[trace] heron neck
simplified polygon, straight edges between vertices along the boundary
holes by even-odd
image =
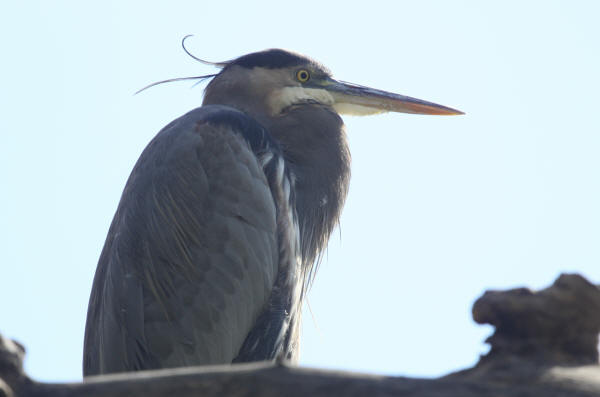
[[[330,235],[337,223],[347,194],[350,175],[350,155],[343,122],[340,116],[330,107],[318,104],[302,104],[290,106],[280,114],[273,116],[260,98],[253,98],[246,86],[214,79],[207,87],[203,104],[217,104],[229,106],[242,111],[255,119],[265,127],[282,148],[286,162],[295,175],[296,183],[296,208],[300,227],[303,261],[309,274],[314,262],[326,245]],[[227,95],[230,91],[235,89],[235,95]]]
[[[337,224],[347,194],[350,175],[350,155],[343,122],[339,115],[327,107],[315,104],[292,106],[278,117],[256,117],[269,131],[282,148],[286,162],[296,177],[296,206],[300,227],[304,263],[311,267],[326,244],[332,231]]]

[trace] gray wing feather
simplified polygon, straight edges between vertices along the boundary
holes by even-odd
[[[235,358],[248,333],[267,302],[278,271],[278,248],[275,204],[262,168],[245,139],[231,127],[203,122],[202,112],[192,112],[165,127],[147,147],[135,167],[126,186],[99,262],[89,306],[84,351],[84,375],[151,368],[227,363]]]

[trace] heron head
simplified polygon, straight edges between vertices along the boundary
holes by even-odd
[[[264,51],[248,54],[227,62],[216,64],[224,69],[207,86],[203,104],[227,104],[255,115],[263,114],[269,117],[275,117],[296,106],[311,105],[320,105],[330,107],[338,114],[367,115],[388,112],[397,112],[436,115],[452,115],[463,114],[460,111],[433,103],[410,97],[333,79],[330,71],[319,63],[305,56],[281,49],[270,49]]]

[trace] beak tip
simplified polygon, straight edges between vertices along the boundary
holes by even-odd
[[[447,115],[451,116],[460,115],[465,115],[466,113],[456,109],[450,108],[445,108],[443,112],[437,113],[440,115]]]

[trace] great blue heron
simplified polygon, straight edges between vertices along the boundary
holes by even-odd
[[[347,193],[350,173],[350,155],[340,114],[367,115],[388,112],[452,115],[462,112],[429,102],[334,80],[327,68],[307,57],[280,49],[269,49],[215,65],[222,69],[207,85],[202,106],[178,118],[163,128],[144,150],[128,180],[101,253],[90,298],[85,336],[83,368],[84,375],[183,366],[281,359],[297,360],[301,305],[315,265],[338,219]]]

